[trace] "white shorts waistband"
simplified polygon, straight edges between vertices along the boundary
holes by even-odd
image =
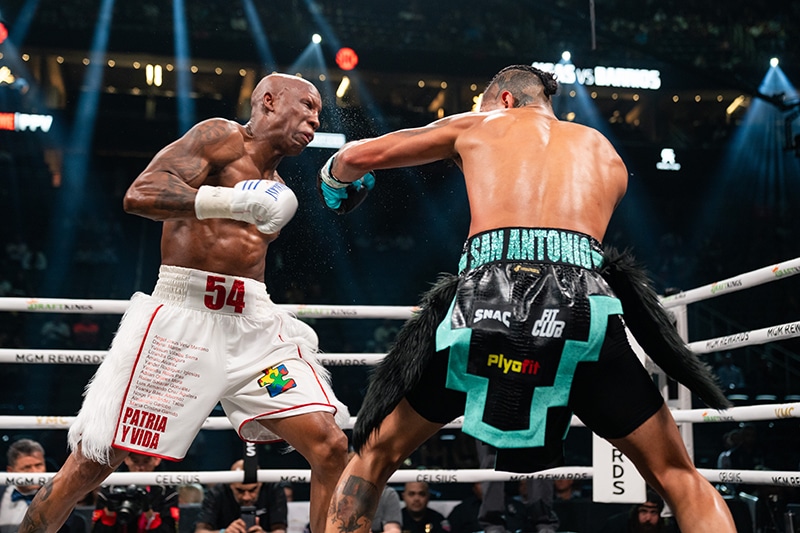
[[[254,316],[275,307],[267,292],[265,284],[250,278],[239,277],[168,265],[161,265],[158,280],[152,294],[153,297],[166,303],[209,312],[241,316]]]

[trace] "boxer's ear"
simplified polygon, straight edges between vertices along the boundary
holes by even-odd
[[[266,111],[274,111],[274,100],[273,96],[270,92],[266,92],[263,97],[262,100],[263,103]]]

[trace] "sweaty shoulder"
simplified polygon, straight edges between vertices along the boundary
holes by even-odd
[[[560,131],[562,134],[570,139],[592,147],[600,152],[612,153],[616,156],[616,151],[608,139],[599,131],[593,128],[583,125],[571,122],[561,120],[557,120],[551,127],[551,131]]]
[[[212,118],[200,122],[187,132],[186,137],[197,152],[205,155],[211,162],[219,164],[235,160],[244,155],[244,129],[239,123],[220,118]]]
[[[187,136],[191,136],[193,141],[205,145],[210,145],[230,141],[232,136],[242,138],[242,126],[235,122],[226,119],[218,118],[212,118],[200,122],[194,126],[187,132]]]
[[[563,120],[554,120],[552,128],[557,128],[562,130],[569,135],[582,136],[588,140],[596,140],[598,141],[605,138],[598,130],[581,124]]]

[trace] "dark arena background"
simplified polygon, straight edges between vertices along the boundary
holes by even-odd
[[[589,125],[603,132],[621,154],[630,172],[629,188],[604,241],[631,250],[646,265],[661,295],[674,294],[800,257],[800,94],[800,2],[605,0],[461,0],[380,2],[361,0],[0,0],[0,297],[128,300],[135,291],[151,292],[158,272],[160,224],[123,213],[122,195],[156,152],[203,118],[220,117],[246,122],[250,95],[257,81],[272,70],[299,75],[315,84],[324,98],[320,131],[356,140],[471,110],[492,74],[508,64],[530,64],[556,72],[561,86],[553,105],[560,119]],[[377,187],[358,211],[340,217],[323,208],[315,189],[316,171],[334,151],[312,146],[297,157],[284,159],[279,171],[301,202],[297,213],[267,254],[267,288],[277,304],[412,306],[440,272],[455,270],[469,220],[462,175],[454,164],[442,163],[394,171],[377,171]],[[701,357],[717,369],[739,405],[786,404],[800,401],[800,343],[790,335],[775,342],[743,346],[728,341]],[[735,334],[787,323],[786,331],[800,332],[798,277],[787,278],[691,305],[688,315],[688,339],[734,338]],[[0,371],[0,416],[72,417],[80,407],[83,389],[96,364],[28,364],[9,360]],[[732,435],[749,434],[750,470],[800,470],[800,431],[797,418],[777,415],[774,420],[693,424],[695,465],[714,470]],[[106,350],[119,322],[118,314],[0,312],[0,349]],[[385,353],[402,322],[396,319],[308,319],[319,335],[321,351],[335,353]],[[750,531],[786,531],[785,518],[800,502],[797,486],[719,485],[728,498],[747,502]],[[477,469],[474,443],[457,429],[446,429],[419,449],[406,463],[407,468]],[[227,470],[244,450],[234,431],[201,431],[184,462],[161,465],[167,471]],[[67,456],[66,430],[31,427],[20,429],[9,423],[0,428],[0,451],[23,436],[43,443],[51,470],[57,469]],[[363,397],[370,366],[332,365],[334,389],[355,417]],[[586,480],[581,507],[559,507],[563,527],[571,516],[588,517],[565,531],[596,531],[610,511],[591,501],[591,480]],[[276,445],[257,447],[261,468],[307,468],[301,456]],[[577,426],[566,440],[567,465],[591,466],[591,433]],[[461,500],[469,494],[470,484],[433,484],[439,500]],[[308,485],[297,483],[296,498],[307,498]]]

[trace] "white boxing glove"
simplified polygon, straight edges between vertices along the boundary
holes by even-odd
[[[297,198],[290,188],[284,184],[270,180],[261,179],[259,180],[247,180],[237,183],[233,188],[227,187],[201,186],[198,190],[195,200],[195,212],[198,219],[219,218],[228,218],[254,224],[260,232],[267,234],[277,232],[289,222],[296,212],[298,205]]]

